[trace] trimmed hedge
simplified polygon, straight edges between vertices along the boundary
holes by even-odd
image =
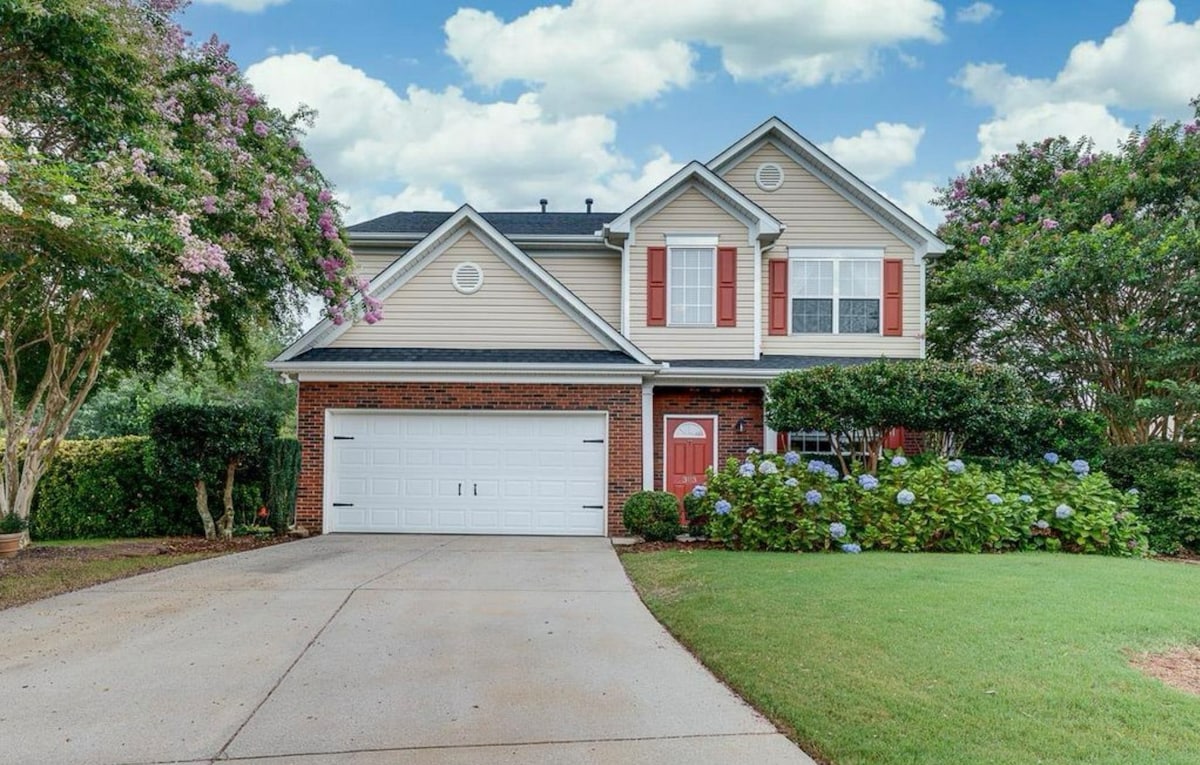
[[[1139,493],[1139,513],[1148,525],[1151,548],[1162,553],[1175,554],[1184,550],[1200,551],[1200,446],[1161,441],[1137,445],[1108,447],[1103,453],[1105,471],[1110,475],[1115,485],[1125,489],[1136,489]]]
[[[111,538],[203,534],[203,530],[195,506],[194,489],[190,482],[169,479],[158,462],[156,451],[150,439],[141,435],[115,438],[63,442],[38,487],[31,510],[30,535],[35,539]],[[282,461],[283,475],[274,476],[274,465],[255,466],[239,474],[235,489],[235,521],[237,525],[255,524],[257,510],[265,503],[272,511],[272,524],[279,516],[284,531],[291,517],[286,491],[290,482],[291,500],[294,504],[296,476],[285,472],[298,470],[299,443],[293,439],[280,439],[274,448],[291,454]],[[220,488],[224,473],[212,477],[212,485]],[[272,495],[271,482],[274,478],[282,488]],[[282,518],[283,507],[288,507],[286,520]],[[281,512],[276,516],[276,501]]]
[[[38,486],[31,511],[30,535],[36,539],[104,538],[194,534],[200,530],[199,519],[194,508],[190,485],[171,482],[162,477],[149,438],[132,436],[107,439],[63,442]]]
[[[641,491],[629,496],[623,507],[623,524],[629,533],[643,537],[649,541],[668,541],[674,539],[681,529],[679,518],[679,501],[672,493],[660,491]]]

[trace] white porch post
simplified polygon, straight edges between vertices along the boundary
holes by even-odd
[[[642,383],[642,458],[643,490],[654,490],[654,442],[653,435],[654,431],[653,412],[653,385],[649,383]]]

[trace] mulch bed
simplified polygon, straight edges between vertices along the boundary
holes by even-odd
[[[63,545],[45,546],[34,543],[11,558],[0,558],[0,574],[15,574],[38,569],[48,561],[69,560],[85,561],[129,557],[142,557],[162,555],[171,556],[206,552],[221,553],[238,552],[282,543],[292,540],[289,536],[269,537],[241,536],[226,540],[208,540],[202,537],[175,537],[144,540],[130,540],[104,545]]]
[[[687,542],[643,542],[630,545],[622,545],[615,548],[619,554],[635,553],[656,552],[673,550],[687,552],[708,549],[728,549],[724,543],[706,540]]]

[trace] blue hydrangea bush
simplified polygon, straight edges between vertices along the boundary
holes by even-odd
[[[910,460],[898,454],[880,461],[877,474],[840,474],[836,468],[820,459],[806,460],[791,452],[782,455],[750,453],[743,459],[730,459],[719,472],[710,471],[707,484],[698,487],[690,500],[708,518],[707,535],[736,549],[784,551],[839,551],[856,553],[862,550],[977,552],[1038,549],[1128,556],[1148,554],[1146,530],[1136,512],[1138,493],[1120,491],[1082,460],[1068,461],[1050,453],[1037,464],[1020,464],[1005,470],[991,470],[955,459],[926,458]]]

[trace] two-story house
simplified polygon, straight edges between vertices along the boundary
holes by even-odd
[[[636,490],[656,488],[683,494],[711,467],[752,447],[774,452],[781,441],[763,420],[764,385],[779,371],[821,364],[923,356],[925,262],[946,246],[931,232],[777,118],[770,119],[707,163],[692,162],[622,212],[583,212],[480,213],[466,205],[452,213],[400,212],[349,228],[355,259],[384,308],[384,321],[317,325],[277,358],[272,367],[299,380],[299,434],[303,451],[297,522],[316,531],[599,535],[620,533],[622,502]]]

